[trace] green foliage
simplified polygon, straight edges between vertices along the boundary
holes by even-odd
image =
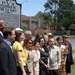
[[[50,25],[51,23],[51,16],[49,12],[44,12],[43,16],[43,20],[44,19],[46,24]]]
[[[61,29],[64,28],[64,29],[69,29],[70,26],[71,24],[75,24],[75,4],[73,3],[73,0],[47,0],[47,2],[44,4],[44,7],[45,7],[45,13],[49,13],[50,16],[50,22],[52,22],[56,24],[54,26],[57,25],[56,28],[60,30]],[[48,20],[49,23],[49,20],[48,20],[49,17],[48,14],[45,19]],[[48,18],[47,18],[48,17]]]
[[[71,30],[75,30],[75,24],[71,24],[73,25],[70,25],[69,29]]]
[[[35,17],[42,18],[43,18],[43,12],[39,11],[35,16]]]
[[[30,28],[28,27],[22,27],[23,30],[28,30]]]

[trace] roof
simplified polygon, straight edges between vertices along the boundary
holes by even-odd
[[[29,18],[27,16],[23,15],[21,17],[22,21],[29,21]]]
[[[27,15],[22,15],[21,17],[22,21],[29,21],[30,18],[31,18],[31,21],[38,22],[38,19],[34,18],[36,17],[31,17],[25,16]]]

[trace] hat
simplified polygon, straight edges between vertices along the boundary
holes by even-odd
[[[24,31],[20,28],[16,28],[16,31],[20,31],[18,30],[22,31]]]
[[[50,36],[48,35],[52,35],[52,33],[48,33],[47,35]]]

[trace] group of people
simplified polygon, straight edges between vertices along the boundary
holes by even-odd
[[[24,32],[21,28],[12,28],[6,27],[6,22],[4,20],[0,20],[0,75],[69,75],[67,74],[71,72],[71,65],[73,64],[72,49],[71,43],[69,42],[68,37],[67,35],[60,36],[55,39],[57,40],[55,40],[53,35],[50,33],[42,35],[38,33],[36,35],[34,39],[32,39],[32,32],[30,31],[29,30]]]

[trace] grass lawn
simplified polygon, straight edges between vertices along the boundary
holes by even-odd
[[[74,65],[72,65],[71,69],[71,73],[68,75],[75,75],[75,59],[74,61]]]
[[[75,39],[75,35],[71,36],[69,36],[69,38],[74,39]]]
[[[75,53],[75,49],[71,51],[73,52],[71,53]]]

